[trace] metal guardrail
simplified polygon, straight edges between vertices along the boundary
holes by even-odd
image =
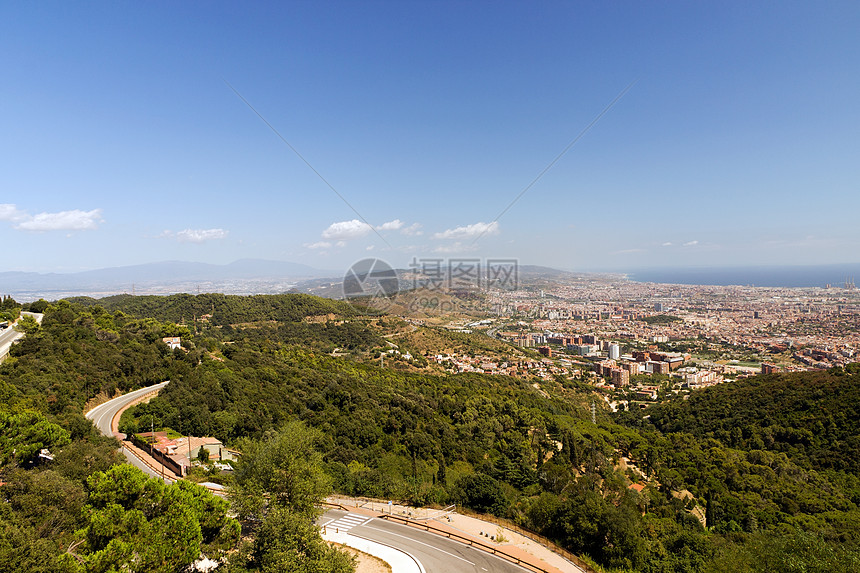
[[[426,521],[435,520],[447,515],[455,511],[456,511],[456,503],[437,511],[439,512],[435,515],[431,515],[424,517],[412,517],[413,520],[418,521]]]
[[[320,506],[321,505],[342,510],[350,513],[351,509],[339,503],[331,502],[327,500],[324,500],[320,502]]]
[[[543,546],[561,557],[576,567],[587,573],[598,573],[596,569],[571,552],[561,547],[553,541],[530,530],[521,527],[507,520],[488,514],[480,514],[461,508],[456,512],[462,515],[473,517],[500,526],[525,537]],[[377,503],[386,504],[384,500],[366,497],[351,498],[355,503],[354,507],[363,507],[370,503]],[[402,519],[410,519],[417,524],[422,521],[435,518],[431,517],[420,518],[412,515],[407,517],[393,516]],[[339,504],[329,502],[326,504],[350,512],[352,508]],[[446,508],[441,511],[445,512],[450,508]]]
[[[435,527],[427,522],[420,522],[410,518],[396,515],[381,515],[382,519],[397,521],[405,525],[422,529],[426,531],[445,536],[450,539],[454,539],[473,547],[476,547],[484,551],[503,558],[518,565],[529,569],[537,573],[554,573],[554,571],[546,569],[540,566],[510,554],[498,547],[486,544],[467,535],[462,535],[458,533]]]
[[[508,529],[514,532],[530,539],[548,548],[552,551],[587,573],[598,573],[593,567],[569,551],[561,547],[556,543],[549,539],[504,519],[488,514],[473,514],[470,512],[464,512],[461,507],[461,515],[474,515],[482,520]]]

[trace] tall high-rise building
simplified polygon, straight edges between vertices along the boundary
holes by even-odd
[[[616,387],[629,385],[629,378],[630,374],[626,370],[614,368],[611,371],[611,381]]]

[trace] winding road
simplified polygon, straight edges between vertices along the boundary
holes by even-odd
[[[474,548],[460,542],[377,517],[337,510],[328,510],[319,522],[329,533],[336,528],[340,534],[368,540],[397,549],[411,558],[414,564],[412,570],[427,573],[451,573],[455,572],[472,573],[521,573],[529,570],[491,554]],[[336,537],[331,535],[331,539],[341,541]]]
[[[24,333],[16,329],[16,324],[10,325],[0,331],[0,361],[2,361],[7,355],[13,344],[18,340],[24,337]],[[22,311],[20,316],[30,316],[34,318],[40,325],[44,314]]]
[[[112,427],[112,422],[115,416],[125,407],[151,393],[158,392],[170,382],[166,381],[159,384],[139,389],[110,400],[88,411],[85,416],[90,419],[101,433],[107,436],[116,436]],[[131,464],[153,477],[162,478],[161,474],[153,469],[136,456],[128,448],[122,447],[123,451],[126,457]],[[165,481],[170,482],[175,481],[168,476]]]

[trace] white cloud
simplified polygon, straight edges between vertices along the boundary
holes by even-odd
[[[329,240],[345,240],[358,238],[363,236],[372,231],[372,228],[367,224],[357,219],[352,220],[332,223],[328,228],[323,231],[322,238]]]
[[[699,245],[697,244],[700,242],[697,240],[691,240],[693,241],[686,242],[682,245],[686,247]]]
[[[663,247],[668,247],[673,245],[673,243],[668,241],[663,243],[662,244]]]
[[[633,248],[629,249],[626,249],[615,251],[611,254],[617,255],[620,255],[640,253],[646,252],[646,250],[642,248]]]
[[[26,213],[20,210],[13,204],[0,204],[0,220],[16,222],[29,219],[29,215]]]
[[[403,234],[408,235],[421,235],[420,229],[421,225],[417,223],[407,226],[404,222],[399,219],[395,219],[376,226],[372,226],[358,219],[353,219],[346,221],[334,222],[322,232],[321,237],[326,241],[334,241],[335,246],[342,247],[346,245],[346,241],[361,238],[372,232],[389,231],[399,231]]]
[[[414,223],[407,227],[402,228],[401,233],[408,236],[415,236],[422,235],[424,231],[421,231],[422,225],[419,223]]]
[[[376,229],[380,231],[393,230],[397,230],[401,229],[404,225],[404,223],[398,219],[390,221],[376,227]]]
[[[432,236],[436,239],[464,239],[478,237],[484,235],[493,235],[498,234],[499,230],[498,222],[487,223],[480,222],[447,230],[440,233],[436,233]]]
[[[329,248],[333,245],[327,241],[320,241],[309,244],[304,245],[310,249],[324,249]]]
[[[163,238],[174,239],[180,242],[202,243],[209,240],[223,239],[228,235],[228,231],[220,228],[214,228],[212,229],[186,229],[178,232],[168,231],[164,231],[160,236]]]
[[[226,230],[219,228],[214,228],[212,229],[186,229],[177,233],[178,240],[185,242],[201,243],[208,240],[213,240],[222,239],[226,237],[228,233]]]
[[[103,221],[101,217],[102,209],[96,209],[89,211],[73,210],[54,213],[40,213],[32,217],[19,211],[12,205],[11,211],[7,210],[13,216],[19,217],[15,228],[21,230],[35,231],[76,230],[92,230],[97,228],[98,224]]]

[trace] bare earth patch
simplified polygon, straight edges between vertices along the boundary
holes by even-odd
[[[339,546],[340,549],[354,556],[357,562],[356,573],[392,573],[392,568],[388,563],[376,557],[346,546]]]

